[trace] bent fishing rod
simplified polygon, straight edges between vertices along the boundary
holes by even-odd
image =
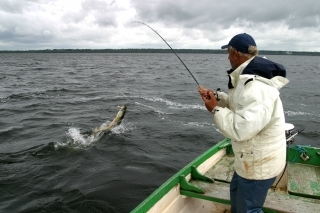
[[[185,64],[174,50],[166,41],[160,34],[148,25],[143,22],[137,21],[133,21],[133,23],[138,23],[142,24],[146,26],[156,33],[169,47],[172,51],[178,58],[190,74],[197,84],[199,86],[201,86],[191,72]]]

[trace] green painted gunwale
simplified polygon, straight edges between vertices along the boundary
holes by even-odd
[[[303,148],[307,153],[310,159],[308,161],[304,161],[299,157],[301,153],[294,149],[294,147],[298,147],[294,145],[293,146],[291,145],[288,150],[287,155],[287,161],[289,162],[305,164],[317,166],[320,166],[320,148],[316,147],[304,146],[302,146]]]

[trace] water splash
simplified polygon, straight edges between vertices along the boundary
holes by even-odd
[[[60,148],[66,147],[76,149],[84,149],[91,146],[94,143],[98,141],[106,134],[113,134],[120,135],[126,132],[126,131],[130,131],[136,127],[132,124],[128,122],[125,126],[122,121],[122,123],[121,124],[111,129],[110,131],[101,133],[96,136],[90,135],[92,134],[81,133],[79,129],[75,127],[71,127],[66,131],[67,139],[65,142],[57,142],[53,145],[56,150]],[[108,125],[108,122],[104,122],[99,128],[102,128]]]
[[[67,139],[67,141],[63,142],[59,142],[55,143],[55,149],[58,149],[64,147],[68,147],[76,149],[83,149],[89,146],[93,143],[99,140],[103,135],[104,134],[102,134],[95,138],[94,136],[85,134],[81,134],[80,130],[78,128],[72,127],[66,131]]]

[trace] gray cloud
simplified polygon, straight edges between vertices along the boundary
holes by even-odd
[[[283,1],[273,0],[264,1],[248,0],[243,1],[233,0],[224,1],[214,0],[187,1],[179,0],[174,1],[168,0],[157,1],[152,3],[147,3],[142,0],[134,0],[133,4],[137,12],[137,18],[153,24],[162,23],[169,27],[173,27],[185,29],[185,35],[189,34],[187,29],[199,29],[202,33],[197,35],[206,37],[213,43],[219,41],[226,35],[223,31],[229,31],[233,28],[235,32],[252,32],[259,41],[264,40],[264,37],[268,37],[272,41],[268,41],[269,45],[260,42],[262,48],[277,48],[272,43],[276,44],[276,41],[284,40],[289,41],[292,34],[297,35],[301,32],[304,32],[299,39],[293,39],[297,41],[286,48],[299,49],[298,45],[304,43],[300,41],[309,36],[308,32],[314,37],[319,36],[320,28],[320,1],[316,0],[305,1],[293,0],[287,0]],[[311,45],[307,46],[317,46],[315,42],[309,41]],[[278,48],[284,48],[283,44],[287,42],[283,42]]]
[[[28,7],[31,4],[27,1],[17,1],[3,0],[1,1],[0,2],[0,11],[3,11],[9,13],[22,13],[24,9]]]
[[[120,9],[114,3],[114,2],[109,3],[105,1],[101,0],[86,0],[81,3],[81,8],[79,11],[68,13],[63,16],[63,19],[68,22],[80,23],[90,16],[92,16],[94,20],[93,19],[93,23],[98,25],[101,27],[107,27],[111,26],[113,27],[117,27],[116,16],[116,12]]]
[[[318,27],[320,18],[320,4],[318,0],[302,1],[284,1],[272,0],[264,1],[248,0],[239,2],[238,0],[221,1],[217,0],[183,1],[179,0],[175,1],[167,0],[158,1],[152,4],[149,3],[143,0],[132,1],[137,11],[138,17],[149,22],[155,22],[159,21],[178,24],[187,27],[196,27],[200,24],[201,25],[212,23],[224,27],[224,28],[229,27],[237,20],[242,21],[246,23],[250,22],[252,26],[257,26],[262,23],[283,22],[291,28],[297,28]]]
[[[246,32],[254,36],[260,49],[306,50],[307,49],[320,50],[319,44],[320,40],[320,1],[316,0],[303,1],[299,0],[258,0],[246,0],[242,1],[234,0],[223,1],[219,0],[202,0],[198,1],[176,0],[156,0],[152,1],[138,0],[89,0],[75,1],[53,0],[0,0],[0,49],[59,48],[121,48],[152,47],[164,48],[163,42],[155,37],[154,33],[130,22],[135,20],[139,20],[147,23],[161,33],[176,48],[218,48],[232,37],[236,33]]]

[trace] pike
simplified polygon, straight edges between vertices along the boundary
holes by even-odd
[[[125,106],[118,106],[120,109],[116,116],[113,120],[108,126],[100,128],[101,127],[96,127],[95,130],[92,131],[91,135],[95,137],[103,132],[106,132],[110,130],[116,126],[120,124],[125,115],[127,107]]]

